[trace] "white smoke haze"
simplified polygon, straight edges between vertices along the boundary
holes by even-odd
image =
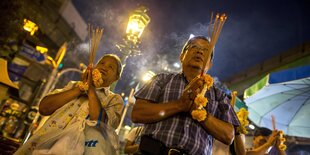
[[[133,67],[129,71],[132,76],[141,75],[150,70],[154,71],[155,73],[171,71],[174,72],[179,72],[181,68],[175,68],[173,64],[180,61],[179,59],[180,53],[184,44],[188,39],[190,34],[208,36],[208,20],[203,23],[197,23],[193,24],[182,32],[173,32],[163,35],[156,34],[157,30],[152,30],[147,27],[142,35],[140,48],[142,53],[142,56],[131,57],[127,59],[127,64],[125,70],[128,70],[128,67]],[[96,59],[107,53],[113,53],[118,55],[121,57],[122,55],[115,46],[118,43],[122,43],[123,36],[125,35],[125,30],[127,25],[129,13],[137,7],[129,2],[124,1],[121,3],[117,1],[112,3],[103,1],[99,2],[96,1],[91,10],[88,10],[89,14],[87,19],[90,24],[94,23],[98,26],[104,28],[102,39],[96,57]],[[88,43],[84,43],[77,46],[77,50],[81,52],[88,52]],[[100,7],[104,5],[104,9]]]
[[[139,78],[138,75],[148,70],[152,70],[156,73],[163,72],[168,70],[175,71],[174,63],[179,61],[179,56],[183,46],[190,34],[208,36],[208,31],[210,12],[215,11],[224,12],[228,14],[228,18],[223,28],[215,48],[214,64],[210,72],[213,76],[217,76],[223,81],[243,70],[279,53],[298,42],[303,42],[299,40],[302,36],[303,32],[308,32],[303,27],[301,13],[295,11],[287,15],[287,13],[290,7],[300,7],[286,4],[284,5],[277,5],[277,12],[274,7],[265,6],[262,2],[242,2],[242,5],[231,5],[239,2],[225,2],[225,5],[202,1],[193,4],[188,8],[183,7],[190,1],[180,1],[179,3],[168,1],[136,0],[135,1],[121,0],[106,0],[104,1],[92,0],[85,1],[81,0],[73,0],[73,3],[78,1],[79,10],[86,22],[92,24],[105,28],[99,50],[97,54],[97,58],[106,53],[114,53],[121,56],[121,54],[115,46],[116,43],[121,43],[125,33],[130,12],[137,8],[136,4],[140,2],[150,8],[149,13],[151,20],[150,24],[142,34],[140,47],[142,54],[141,56],[132,57],[127,59],[127,64],[124,73],[129,75],[124,75],[121,80],[128,80],[123,83],[130,83],[133,77]],[[296,5],[295,1],[287,3]],[[203,10],[200,5],[205,5]],[[243,7],[245,5],[254,7]],[[262,7],[254,4],[258,4],[265,7]],[[297,25],[292,28],[291,25]],[[282,16],[285,12],[286,16]]]
[[[77,45],[75,50],[78,52],[89,54],[89,43],[88,42],[86,43],[81,43]]]

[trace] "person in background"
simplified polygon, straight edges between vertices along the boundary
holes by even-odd
[[[286,155],[286,152],[279,149],[280,142],[279,135],[280,132],[277,130],[271,131],[270,129],[262,127],[255,130],[253,140],[253,146],[252,148],[244,149],[244,144],[241,139],[236,137],[235,141],[234,142],[234,150],[232,154],[243,155],[243,154],[250,155],[265,155],[263,154],[272,155]]]
[[[138,153],[138,150],[141,138],[140,139],[141,135],[141,134],[144,128],[143,126],[137,126],[130,130],[130,132],[126,135],[125,140],[126,138],[126,144],[124,150],[125,153],[128,154],[134,154]]]

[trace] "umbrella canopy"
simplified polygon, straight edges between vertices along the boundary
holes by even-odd
[[[267,85],[263,87],[258,91],[254,93],[252,92],[254,95],[249,96],[245,101],[248,107],[249,113],[249,119],[259,126],[267,127],[268,128],[272,128],[272,121],[271,116],[274,115],[276,119],[276,128],[284,131],[285,134],[293,136],[306,137],[310,137],[310,122],[309,124],[310,116],[310,66],[305,66],[280,72],[272,73],[266,81]],[[287,77],[285,73],[290,73]]]

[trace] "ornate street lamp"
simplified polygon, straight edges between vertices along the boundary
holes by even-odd
[[[140,55],[141,53],[141,51],[139,49],[140,42],[140,38],[144,30],[150,21],[150,17],[146,14],[147,10],[145,7],[142,6],[140,7],[131,13],[127,27],[126,31],[126,35],[124,38],[124,43],[116,45],[119,50],[123,55],[122,60],[125,65],[127,59],[129,55],[130,56]]]
[[[139,40],[145,28],[148,24],[150,21],[150,19],[148,15],[146,14],[147,10],[145,7],[141,7],[136,10],[130,15],[128,25],[126,30],[126,34],[127,40],[131,41],[135,44],[139,43],[140,42]]]

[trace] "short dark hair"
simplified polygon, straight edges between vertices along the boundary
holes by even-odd
[[[270,129],[263,127],[256,129],[254,133],[255,138],[257,136],[269,136],[273,133],[272,132]]]
[[[192,45],[194,41],[199,39],[204,40],[210,42],[210,41],[207,37],[203,36],[195,36],[191,38],[187,40],[187,41],[184,45],[182,49],[182,53],[186,52],[190,46],[191,45]],[[211,62],[213,60],[214,50],[214,48],[211,54]]]

